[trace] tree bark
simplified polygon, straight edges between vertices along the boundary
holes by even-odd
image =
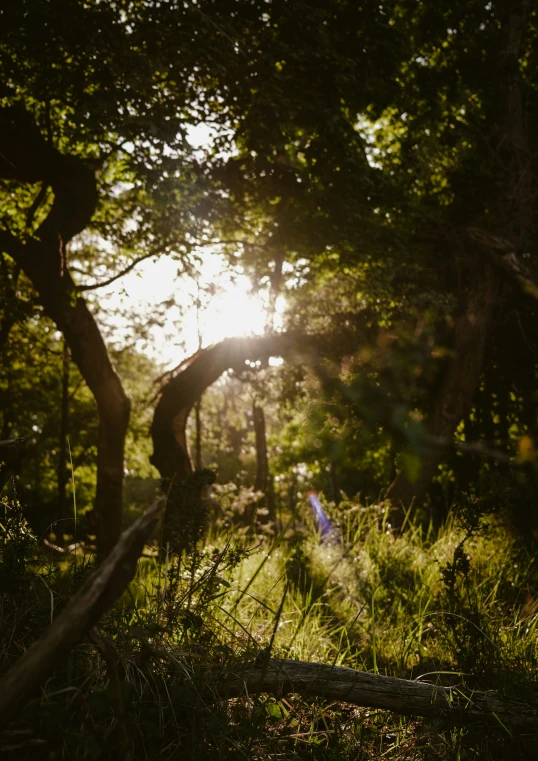
[[[262,407],[255,403],[253,405],[253,421],[255,434],[256,454],[256,474],[254,487],[256,491],[262,492],[264,496],[258,506],[261,506],[264,502],[267,509],[267,520],[272,521],[276,520],[276,511],[274,485],[269,468],[269,461],[267,447],[265,415]]]
[[[243,369],[247,360],[255,361],[274,356],[288,356],[292,353],[311,352],[315,344],[316,338],[286,333],[249,338],[229,338],[210,348],[196,354],[188,366],[166,384],[162,390],[155,412],[151,428],[154,450],[151,461],[163,478],[176,476],[182,480],[192,473],[193,469],[186,438],[186,424],[190,411],[205,389],[213,383],[228,369]]]
[[[195,465],[196,469],[202,469],[202,433],[201,410],[201,398],[195,403]]]
[[[58,470],[57,474],[58,486],[58,511],[59,519],[55,533],[57,542],[61,543],[63,536],[64,521],[67,517],[66,495],[67,475],[68,435],[69,401],[69,369],[70,359],[68,347],[64,337],[63,346],[62,359],[61,408],[59,454]]]
[[[441,718],[449,724],[459,724],[475,722],[514,729],[524,729],[536,732],[538,719],[538,708],[530,702],[503,696],[491,691],[483,692],[457,687],[445,687],[423,682],[400,679],[357,671],[349,668],[290,660],[271,660],[266,663],[249,663],[230,666],[226,674],[218,677],[219,691],[226,698],[251,696],[261,692],[269,692],[278,697],[289,692],[311,698],[318,697],[331,701],[347,702],[360,706],[383,709],[406,715],[415,715]]]
[[[487,334],[493,312],[498,285],[497,275],[490,267],[486,267],[482,274],[470,288],[462,314],[456,320],[454,354],[451,360],[442,386],[434,402],[428,425],[428,432],[430,436],[451,441],[457,426],[467,413],[479,381],[483,363]],[[407,507],[416,499],[420,499],[428,488],[444,456],[444,448],[430,447],[421,458],[420,470],[416,479],[412,482],[404,471],[400,472],[385,494],[385,498],[390,500],[395,504]]]
[[[50,212],[34,234],[25,244],[6,229],[0,229],[0,248],[13,258],[31,281],[47,314],[63,333],[75,362],[96,401],[99,417],[96,509],[98,520],[98,557],[102,558],[110,552],[121,532],[124,444],[129,418],[130,404],[117,375],[98,327],[84,300],[78,293],[67,267],[67,243],[89,225],[98,200],[94,172],[79,158],[62,154],[45,141],[37,127],[25,111],[17,107],[0,109],[0,177],[21,182],[42,182],[53,188],[54,200]]]
[[[255,490],[261,492],[265,495],[267,491],[269,472],[268,455],[267,451],[266,432],[264,409],[255,403],[253,405],[253,420],[255,436],[256,452],[256,465]]]
[[[3,306],[4,311],[3,318],[0,325],[0,353],[2,353],[8,342],[10,333],[16,321],[16,308],[18,299],[16,293],[17,286],[20,273],[20,267],[16,265],[12,274],[9,273],[6,261],[2,253],[0,253],[0,269],[4,283],[4,287],[6,291],[6,300]]]

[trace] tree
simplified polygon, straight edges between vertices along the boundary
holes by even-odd
[[[317,341],[302,335],[281,333],[259,337],[226,339],[214,346],[197,353],[176,375],[169,379],[160,392],[151,428],[154,450],[151,461],[158,470],[162,477],[169,478],[176,476],[181,479],[186,478],[193,470],[186,439],[186,427],[188,415],[205,390],[212,384],[228,369],[241,370],[247,361],[252,362],[265,359],[271,356],[288,356],[294,353],[304,355],[308,353],[316,352]]]
[[[3,32],[0,64],[4,83],[0,116],[0,171],[6,202],[0,237],[0,247],[29,278],[46,313],[64,334],[74,361],[96,399],[99,417],[99,445],[96,508],[99,520],[100,554],[105,555],[120,535],[124,446],[129,417],[129,402],[113,366],[97,324],[70,272],[69,243],[89,226],[109,244],[145,257],[173,249],[187,251],[188,232],[202,234],[196,208],[205,203],[202,173],[198,173],[185,138],[186,125],[200,121],[217,102],[218,93],[211,91],[210,72],[221,65],[212,58],[219,50],[199,8],[168,7],[164,15],[150,3],[131,3],[124,9],[114,4],[89,3],[37,3],[30,1],[5,5],[0,12]]]
[[[317,280],[331,269],[364,277],[364,290],[373,291],[384,276],[376,311],[379,323],[412,322],[422,313],[445,327],[444,344],[454,353],[434,401],[422,409],[432,436],[450,439],[462,418],[468,417],[482,376],[493,373],[491,346],[499,335],[509,336],[495,307],[500,299],[512,309],[515,296],[500,273],[510,271],[513,282],[535,282],[522,274],[520,256],[533,255],[535,144],[529,120],[536,116],[536,12],[528,2],[410,4],[394,0],[357,4],[349,0],[254,3],[242,1],[157,4],[149,0],[116,3],[21,0],[1,9],[0,71],[5,84],[0,95],[0,177],[4,194],[0,247],[9,258],[10,280],[20,269],[30,281],[43,308],[65,336],[73,360],[95,397],[99,415],[97,506],[101,555],[107,553],[118,536],[121,514],[124,444],[130,405],[83,292],[99,283],[78,285],[73,276],[72,260],[87,274],[103,263],[114,268],[107,281],[120,275],[114,264],[165,254],[187,259],[194,248],[219,242],[230,255],[240,250],[244,265],[260,280],[278,278],[284,264]],[[421,458],[421,476],[411,484],[403,471],[390,493],[395,502],[423,495],[443,456],[441,447]],[[213,137],[206,149],[195,154],[188,143],[188,129],[200,123],[210,124]],[[534,321],[530,300],[512,310],[525,328]]]
[[[536,117],[536,81],[532,65],[536,52],[536,13],[529,2],[421,4],[384,3],[376,10],[364,5],[354,13],[346,4],[338,4],[334,24],[346,23],[350,36],[357,35],[356,14],[368,14],[368,22],[381,17],[379,50],[391,40],[393,46],[384,65],[393,67],[394,83],[381,83],[376,94],[368,89],[375,79],[366,75],[353,94],[350,83],[357,85],[357,72],[342,65],[333,80],[324,69],[325,84],[331,80],[334,90],[322,117],[301,123],[298,110],[308,108],[300,99],[284,112],[283,99],[265,105],[263,133],[249,119],[241,131],[243,151],[236,159],[246,176],[262,172],[271,179],[271,194],[257,196],[268,218],[277,223],[276,236],[297,253],[309,252],[311,265],[362,271],[379,267],[388,275],[384,296],[389,322],[429,309],[429,318],[453,328],[442,340],[453,359],[443,363],[437,393],[423,409],[430,436],[449,445],[460,422],[468,417],[482,378],[498,372],[492,348],[500,338],[520,345],[514,334],[522,332],[534,347],[534,302],[520,299],[520,285],[529,296],[537,293],[532,272],[521,279],[522,257],[534,256],[535,203],[532,188],[537,159],[532,124]],[[403,470],[387,494],[397,503],[422,498],[447,450],[439,446],[423,451],[418,479]],[[282,57],[283,76],[296,76],[294,66],[305,65],[305,49],[300,46],[273,54]],[[514,362],[535,375],[535,359],[527,348]],[[286,189],[294,182],[301,182],[290,211]],[[370,56],[371,30],[367,22],[362,30]],[[514,374],[502,391],[505,398],[512,391]],[[294,16],[295,9],[285,9],[284,23]],[[507,315],[513,317],[510,328],[504,323]],[[312,104],[321,111],[314,94]]]

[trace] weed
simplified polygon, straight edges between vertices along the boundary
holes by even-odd
[[[136,578],[114,609],[108,612],[90,639],[80,644],[26,708],[1,742],[6,758],[169,760],[244,759],[434,759],[452,761],[462,758],[491,761],[529,757],[530,739],[511,737],[506,730],[446,729],[439,723],[393,717],[387,712],[290,696],[253,695],[225,702],[216,690],[218,675],[236,663],[271,656],[316,661],[450,684],[468,683],[499,688],[509,675],[511,685],[535,689],[538,605],[534,603],[534,563],[514,539],[507,541],[505,528],[473,502],[474,517],[466,515],[435,533],[410,522],[405,533],[393,534],[385,505],[366,507],[346,500],[339,505],[340,527],[337,541],[321,542],[305,511],[297,531],[286,528],[278,535],[213,532],[210,545],[202,546],[198,534],[161,564],[155,553],[140,559]],[[2,667],[4,671],[45,627],[51,616],[51,599],[63,601],[89,571],[88,562],[79,564],[75,575],[72,560],[57,564],[42,557],[17,505],[4,504],[0,566],[2,589]],[[525,590],[519,605],[510,602],[510,589]],[[329,505],[330,518],[335,524],[338,513]]]

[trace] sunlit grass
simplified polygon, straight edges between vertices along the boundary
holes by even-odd
[[[394,757],[409,751],[413,758],[471,758],[500,759],[505,736],[472,735],[466,730],[425,730],[422,723],[381,712],[290,696],[221,702],[210,699],[213,674],[235,662],[252,660],[270,644],[273,656],[347,666],[393,676],[517,692],[536,680],[538,655],[538,603],[535,597],[536,574],[534,561],[498,517],[486,519],[485,531],[474,534],[464,546],[470,562],[466,573],[457,573],[449,593],[445,574],[465,533],[456,517],[435,535],[432,529],[412,523],[402,535],[392,531],[386,505],[366,507],[347,501],[327,508],[336,530],[331,541],[321,541],[306,507],[294,525],[272,535],[264,529],[258,536],[236,526],[230,533],[213,534],[205,548],[166,569],[149,549],[139,563],[136,578],[113,610],[106,614],[99,625],[118,653],[128,713],[118,716],[109,669],[89,643],[80,644],[67,665],[50,681],[34,710],[50,712],[52,705],[71,718],[69,728],[57,719],[65,734],[63,758],[102,758],[109,734],[116,744],[133,742],[139,759],[175,758],[182,747],[189,758],[316,758],[337,759],[356,756],[367,759]],[[88,568],[67,563],[55,570],[49,563],[38,596],[27,586],[24,608],[8,615],[4,597],[3,620],[11,644],[21,636],[27,644],[41,632],[50,616],[50,593],[60,591],[63,599],[78,586]],[[2,642],[3,668],[21,651]]]

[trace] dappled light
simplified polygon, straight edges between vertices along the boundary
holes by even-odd
[[[527,761],[538,757],[538,157],[538,10],[530,0],[424,2],[282,0],[6,0],[0,7],[0,750],[1,761],[383,761]]]

